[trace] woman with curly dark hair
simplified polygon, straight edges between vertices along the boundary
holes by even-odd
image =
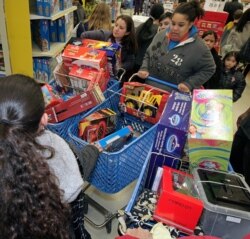
[[[70,211],[68,206],[62,202],[62,193],[59,189],[57,179],[49,167],[47,160],[42,152],[49,152],[48,158],[53,156],[53,150],[49,147],[42,146],[36,139],[42,132],[41,122],[44,116],[44,102],[40,87],[33,79],[22,75],[12,75],[0,79],[0,189],[0,238],[17,239],[67,239],[71,238],[70,233]]]

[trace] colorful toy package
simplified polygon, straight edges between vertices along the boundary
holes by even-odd
[[[232,90],[194,90],[191,115],[191,120],[189,130],[188,145],[189,143],[189,155],[191,167],[200,167],[228,171],[228,162],[230,155],[233,137],[232,112]]]

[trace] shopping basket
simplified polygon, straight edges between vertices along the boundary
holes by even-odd
[[[84,111],[84,112],[69,118],[61,122],[57,123],[49,123],[47,126],[48,129],[53,132],[57,134],[63,138],[68,142],[69,140],[68,132],[67,132],[70,125],[82,118],[88,111]],[[121,73],[119,79],[111,78],[108,83],[107,85],[107,89],[104,93],[104,97],[107,99],[109,97],[114,93],[112,92],[117,92],[120,88],[120,82],[122,78],[125,73],[125,70],[121,69],[118,70],[122,72]],[[68,77],[63,74],[60,73],[59,76]]]
[[[116,126],[116,130],[120,129],[125,126],[131,125],[134,131],[139,132],[141,135],[130,143],[125,146],[120,150],[116,152],[102,152],[99,157],[94,171],[91,174],[89,182],[102,192],[109,193],[114,193],[118,192],[138,177],[142,166],[153,142],[156,129],[156,125],[141,121],[140,119],[123,113],[119,110],[120,91],[115,93],[99,105],[95,107],[85,115],[85,117],[98,110],[102,109],[109,108],[116,112],[117,116]],[[74,144],[78,149],[82,149],[88,143],[78,137],[78,120],[74,124],[69,127],[68,132],[70,143]]]

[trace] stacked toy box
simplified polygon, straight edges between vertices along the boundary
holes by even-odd
[[[193,98],[188,142],[189,148],[189,155],[191,166],[192,168],[197,167],[211,168],[221,170],[227,171],[233,137],[232,110],[232,90],[194,90],[193,94]]]

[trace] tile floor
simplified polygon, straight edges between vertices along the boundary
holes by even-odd
[[[135,181],[121,191],[115,194],[105,194],[100,192],[92,187],[91,187],[86,191],[89,196],[94,199],[106,208],[112,213],[116,213],[116,210],[120,209],[125,206],[128,202],[131,196],[133,190],[135,186]],[[234,130],[236,130],[236,125],[235,123],[239,115],[245,111],[250,105],[250,72],[247,77],[247,85],[244,92],[242,97],[233,105],[234,125]],[[95,228],[86,222],[86,226],[88,230],[92,236],[92,239],[114,239],[118,235],[117,232],[118,222],[116,218],[112,222],[112,230],[110,234],[106,233],[106,228],[99,229]],[[97,225],[101,224],[106,220],[101,214],[91,207],[90,206],[87,216]]]

